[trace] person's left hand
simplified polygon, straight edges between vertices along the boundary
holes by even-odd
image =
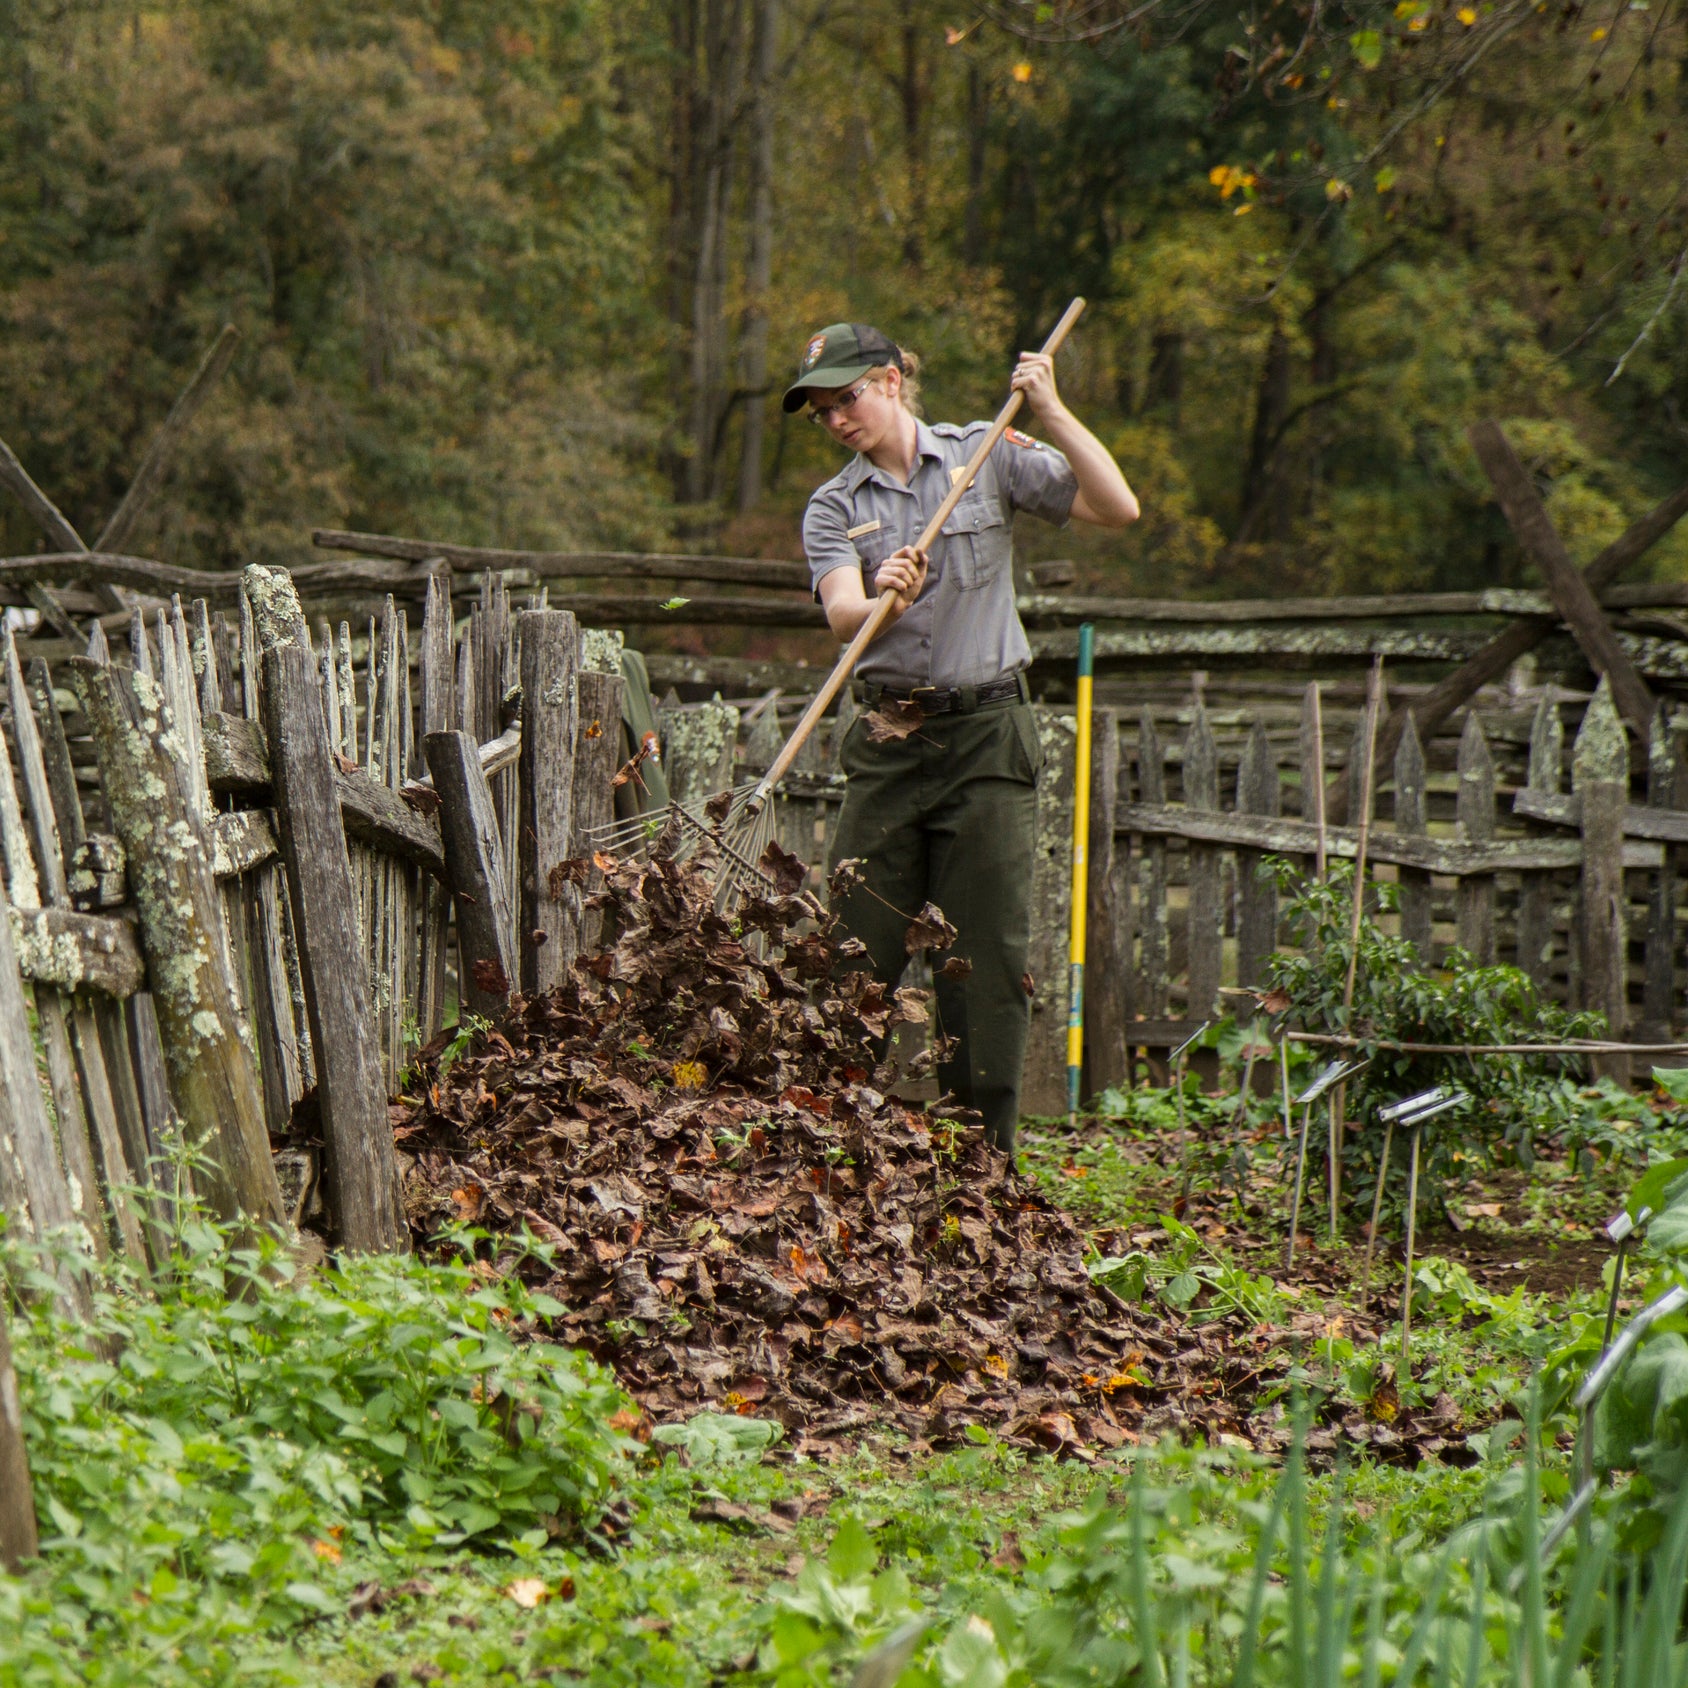
[[[1064,408],[1056,387],[1052,355],[1034,352],[1022,352],[1011,381],[1012,388],[1024,393],[1033,412],[1041,420],[1046,421],[1061,414]]]

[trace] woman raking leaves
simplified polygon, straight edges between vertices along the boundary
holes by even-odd
[[[958,928],[955,946],[936,974],[937,1028],[945,1043],[939,1078],[963,1105],[979,1110],[992,1145],[1012,1154],[1029,1017],[1027,961],[1039,745],[1025,674],[1032,655],[1015,606],[1010,522],[1020,510],[1061,526],[1070,519],[1119,528],[1138,518],[1139,504],[1110,453],[1065,407],[1056,389],[1052,352],[1022,353],[1013,376],[1044,438],[1009,429],[997,442],[927,551],[915,544],[992,424],[927,424],[918,414],[918,360],[874,327],[838,322],[810,336],[784,407],[801,409],[854,457],[811,497],[803,538],[816,592],[840,641],[851,641],[887,592],[897,600],[857,667],[857,696],[866,708],[842,746],[846,792],[833,859],[862,858],[860,880],[843,899],[844,928],[864,945],[873,972],[894,986],[911,954],[910,925],[930,901]]]

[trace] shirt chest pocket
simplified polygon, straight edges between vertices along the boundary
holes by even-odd
[[[941,530],[945,540],[946,572],[953,573],[957,587],[964,590],[977,589],[1004,575],[1010,566],[1011,540],[1009,527],[999,501],[974,490],[962,498]]]
[[[888,527],[879,524],[874,531],[856,535],[851,541],[860,562],[865,591],[870,598],[876,594],[876,577],[879,566],[897,547],[895,536]]]

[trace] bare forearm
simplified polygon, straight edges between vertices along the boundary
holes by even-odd
[[[1107,526],[1124,526],[1136,520],[1140,513],[1138,501],[1112,454],[1093,433],[1063,406],[1057,412],[1038,416],[1040,430],[1046,439],[1067,457],[1079,486],[1073,514],[1075,518]]]

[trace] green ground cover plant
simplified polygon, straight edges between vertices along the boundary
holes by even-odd
[[[1677,1489],[1644,1473],[1561,1542],[1534,1589],[1519,1570],[1575,1483],[1567,1393],[1598,1343],[1603,1301],[1598,1263],[1552,1293],[1496,1278],[1451,1230],[1416,1263],[1414,1366],[1399,1374],[1383,1305],[1399,1294],[1399,1267],[1384,1254],[1369,1314],[1354,1283],[1352,1238],[1283,1272],[1284,1169],[1273,1100],[1185,1094],[1184,1117],[1211,1140],[1178,1218],[1177,1097],[1138,1089],[1110,1117],[1026,1130],[1027,1166],[1091,1230],[1097,1274],[1122,1293],[1222,1328],[1276,1333],[1285,1382],[1276,1413],[1370,1411],[1392,1394],[1403,1410],[1447,1394],[1476,1428],[1415,1469],[1330,1449],[1301,1460],[1146,1441],[1089,1463],[1056,1461],[979,1433],[940,1453],[872,1432],[833,1465],[800,1458],[769,1421],[712,1414],[634,1442],[624,1399],[606,1372],[530,1339],[540,1304],[467,1232],[438,1260],[371,1261],[300,1273],[278,1252],[244,1252],[190,1211],[156,1295],[117,1274],[103,1280],[95,1345],[28,1297],[41,1263],[6,1249],[44,1539],[41,1563],[0,1585],[0,1683],[359,1685],[564,1683],[917,1685],[1351,1683],[1675,1682],[1674,1633],[1650,1591],[1683,1574]],[[1572,1192],[1584,1234],[1621,1203],[1645,1160],[1670,1212],[1679,1109],[1666,1091],[1630,1100],[1624,1151],[1579,1165],[1562,1133],[1542,1139],[1531,1170],[1482,1158],[1448,1201],[1532,1261],[1558,1246]],[[1681,1327],[1665,1325],[1620,1403],[1669,1461],[1678,1399],[1636,1389],[1680,1370]],[[1642,1262],[1628,1304],[1661,1288],[1675,1268],[1665,1248]],[[1531,1376],[1542,1376],[1540,1434],[1528,1430]],[[1233,1149],[1253,1138],[1255,1153],[1239,1177]]]

